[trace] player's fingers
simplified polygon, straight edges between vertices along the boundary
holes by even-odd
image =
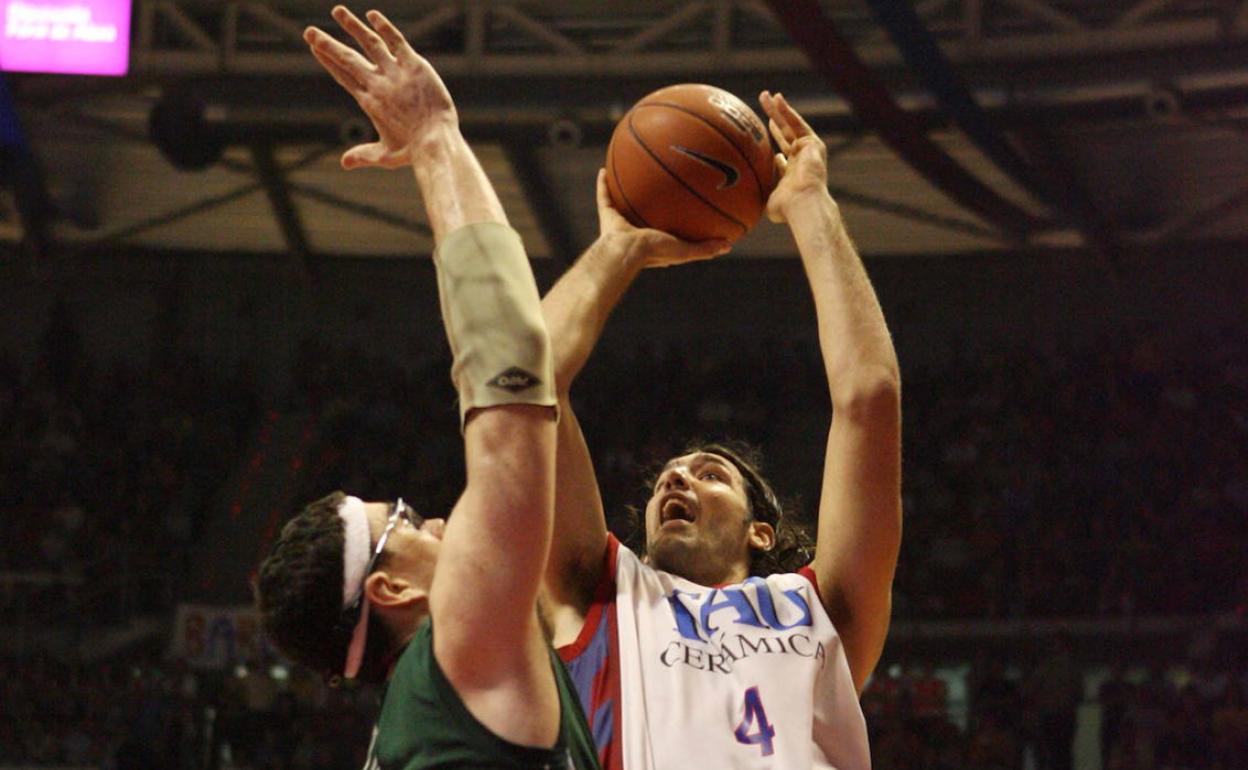
[[[774,110],[772,116],[790,143],[792,143],[805,134],[804,127],[799,118],[791,109],[785,109],[782,95],[777,94],[773,99]]]
[[[356,145],[345,151],[341,157],[340,162],[343,169],[350,170],[367,166],[379,156],[376,148],[368,144],[363,145]]]
[[[366,15],[368,20],[376,32],[386,44],[392,56],[398,59],[413,57],[415,53],[397,27],[379,11],[371,10]]]
[[[341,164],[344,169],[349,170],[360,168],[396,168],[405,164],[406,160],[397,154],[392,152],[382,142],[373,142],[354,146],[345,152],[341,158]]]
[[[777,182],[784,177],[787,170],[788,158],[782,153],[777,153],[774,157],[774,163]]]
[[[354,77],[363,84],[365,76],[375,71],[375,66],[356,50],[342,43],[318,28],[310,27],[305,31],[305,39],[312,48],[314,53],[319,53],[338,63],[339,67],[351,70]]]
[[[768,119],[770,132],[782,149],[787,152],[787,144],[793,140],[794,134],[789,126],[785,115],[781,112],[775,96],[766,90],[759,94],[759,101]]]
[[[769,131],[783,153],[790,154],[792,144],[799,135],[800,124],[793,124],[791,111],[785,112],[781,106],[781,95],[763,91],[758,98],[768,118],[768,125]]]
[[[772,96],[769,91],[763,90],[758,97],[760,106],[762,107],[765,115],[769,120],[774,119],[774,113],[775,109]]]
[[[599,208],[610,207],[610,197],[607,182],[607,173],[605,168],[599,168],[596,183],[596,194],[597,204]]]
[[[379,67],[386,67],[395,61],[383,39],[344,6],[339,5],[334,7],[332,13],[333,17],[339,24],[361,47],[368,55],[369,59]]]
[[[759,102],[765,112],[769,115],[773,109],[772,102],[774,97],[769,90],[761,90],[758,97]]]
[[[777,224],[781,224],[785,222],[785,218],[776,204],[777,197],[774,191],[772,196],[768,201],[766,213],[770,221]],[[788,160],[786,156],[778,152],[774,157],[774,162],[776,183],[777,188],[787,172]]]
[[[650,255],[646,263],[648,267],[664,268],[687,263],[709,260],[728,252],[732,243],[721,239],[693,242],[684,241],[664,232],[656,230],[643,230],[652,241],[648,250]]]
[[[627,222],[617,203],[611,194],[608,182],[608,175],[606,169],[600,169],[597,184],[597,204],[601,223],[611,222],[622,223]]]
[[[371,67],[358,53],[342,45],[319,30],[310,30],[304,35],[310,44],[310,51],[318,61],[335,80],[350,93],[357,95],[366,90],[364,77]],[[313,33],[319,33],[319,37]]]
[[[792,138],[786,134],[782,128],[773,118],[768,121],[768,127],[771,134],[781,152],[787,155],[792,151]]]
[[[694,243],[694,253],[698,259],[710,259],[726,253],[731,250],[732,242],[722,239],[713,239]]]
[[[776,94],[774,100],[779,114],[784,118],[785,122],[794,130],[797,135],[812,134],[813,130],[805,120],[787,101],[783,94]]]
[[[794,145],[794,152],[790,154],[790,157],[797,154],[802,153],[818,158],[822,162],[826,164],[827,158],[826,146],[818,136],[812,134],[799,138]]]
[[[612,202],[607,183],[607,171],[600,168],[597,176],[596,187],[596,199],[600,231],[605,232],[619,228],[625,221]]]

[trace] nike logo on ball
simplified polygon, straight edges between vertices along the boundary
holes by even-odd
[[[733,187],[739,180],[740,175],[735,167],[718,159],[696,150],[678,145],[670,145],[670,149],[683,154],[716,170],[724,175],[725,181],[716,187],[719,189],[727,189]]]

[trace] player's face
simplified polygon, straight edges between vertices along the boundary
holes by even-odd
[[[743,579],[747,574],[750,554],[748,538],[751,519],[743,478],[735,466],[724,457],[712,453],[696,452],[670,460],[657,478],[645,515],[648,559],[652,566],[707,585]]]
[[[445,519],[423,519],[414,514],[398,516],[394,527],[387,537],[383,550],[384,558],[380,569],[409,576],[421,589],[428,591],[438,558],[445,525]],[[384,532],[395,510],[395,502],[382,503],[367,503],[365,507],[369,519],[371,539],[374,546]]]

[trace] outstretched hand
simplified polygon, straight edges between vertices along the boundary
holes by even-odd
[[[822,139],[785,99],[783,95],[762,91],[759,97],[760,104],[769,119],[769,130],[780,151],[775,157],[776,170],[779,181],[767,202],[767,215],[772,222],[782,223],[787,221],[787,207],[796,200],[811,193],[827,194],[827,148]]]
[[[597,178],[597,203],[600,227],[600,240],[621,240],[628,254],[635,255],[642,260],[642,267],[665,267],[690,262],[707,260],[728,252],[732,246],[729,241],[718,239],[695,242],[684,241],[666,232],[651,228],[640,228],[631,224],[613,205],[608,190],[605,169],[600,169]]]
[[[408,165],[423,139],[445,129],[458,130],[458,117],[450,95],[438,74],[429,63],[412,49],[398,29],[380,11],[371,11],[366,15],[371,28],[343,6],[339,5],[332,10],[333,19],[363,48],[364,55],[315,27],[309,27],[303,35],[314,56],[342,87],[351,94],[373,123],[379,137],[378,141],[356,145],[345,152],[340,160],[344,168],[378,167],[391,169]]]

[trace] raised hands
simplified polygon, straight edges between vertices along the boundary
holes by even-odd
[[[605,169],[600,169],[597,178],[597,204],[600,227],[600,240],[614,242],[625,250],[625,254],[630,258],[636,257],[642,259],[642,267],[665,267],[688,262],[707,260],[730,251],[731,243],[723,240],[710,240],[698,242],[684,241],[666,232],[655,229],[634,227],[612,204],[608,191]]]
[[[811,193],[827,194],[827,151],[825,143],[803,118],[797,113],[782,95],[763,91],[759,97],[760,104],[769,119],[769,130],[781,152],[776,157],[777,174],[780,180],[768,200],[767,213],[771,221],[780,223],[788,221],[787,207],[796,200]]]
[[[340,159],[344,168],[378,167],[392,169],[408,165],[424,140],[442,131],[458,129],[458,117],[451,97],[440,77],[429,63],[412,49],[398,29],[381,13],[374,10],[366,15],[371,28],[342,5],[333,7],[332,16],[363,50],[364,55],[315,27],[309,27],[303,35],[313,54],[338,83],[351,94],[375,126],[380,140],[351,147]]]

